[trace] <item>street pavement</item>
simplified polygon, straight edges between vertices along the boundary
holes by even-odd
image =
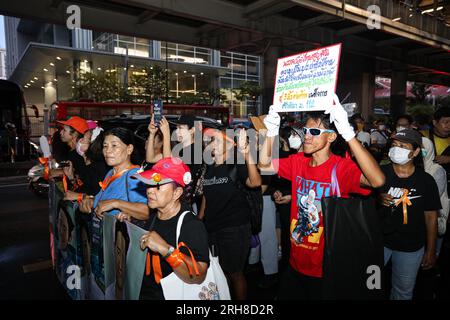
[[[52,269],[50,261],[48,222],[48,200],[39,198],[32,193],[28,189],[26,176],[15,176],[17,177],[0,178],[0,300],[7,299],[38,299],[42,300],[53,299],[69,299],[57,280],[56,276]]]

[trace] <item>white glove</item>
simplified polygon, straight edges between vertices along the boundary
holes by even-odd
[[[348,117],[347,113],[341,104],[337,95],[334,92],[333,96],[333,100],[335,104],[330,106],[325,110],[325,114],[330,114],[330,123],[334,123],[338,132],[346,141],[349,141],[356,136],[355,135],[353,127],[349,124]]]
[[[281,118],[277,112],[273,110],[273,105],[271,105],[269,109],[269,113],[268,114],[264,119],[264,124],[268,131],[267,132],[267,136],[269,137],[273,137],[278,135],[279,134],[280,122]]]

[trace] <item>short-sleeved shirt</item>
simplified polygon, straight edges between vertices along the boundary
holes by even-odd
[[[278,175],[291,181],[292,193],[290,225],[290,234],[291,246],[290,265],[297,271],[305,275],[315,277],[322,277],[322,270],[324,243],[324,230],[321,198],[333,196],[331,188],[331,178],[333,167],[338,164],[336,172],[342,198],[346,198],[351,194],[369,195],[371,190],[362,188],[360,184],[361,172],[358,166],[350,159],[345,159],[333,154],[327,161],[317,167],[310,166],[311,157],[307,156],[303,153],[298,153],[283,159],[275,160],[275,166],[279,163]]]
[[[378,190],[382,193],[386,193],[392,196],[396,202],[401,199],[406,190],[411,206],[406,205],[406,221],[403,209],[403,202],[396,206],[389,207],[382,206],[380,211],[383,221],[384,242],[385,246],[393,250],[408,252],[413,252],[418,250],[426,244],[426,234],[425,211],[437,211],[441,209],[440,197],[436,183],[433,177],[420,168],[416,168],[413,174],[407,178],[399,178],[390,164],[381,167],[385,175],[385,185]]]
[[[382,145],[386,145],[387,143],[387,136],[376,130],[370,134],[371,141],[372,139],[374,142],[374,144]]]
[[[185,215],[180,232],[179,242],[183,242],[188,246],[197,262],[204,262],[209,264],[209,250],[207,233],[203,222],[197,219],[191,212]],[[154,217],[155,221],[151,229],[156,232],[170,245],[176,248],[176,229],[179,217],[184,211],[188,210],[188,206],[183,206],[177,215],[168,220],[160,220],[155,213]],[[156,283],[152,267],[149,275],[144,274],[141,288],[140,299],[145,300],[160,300],[164,299],[163,292],[160,284]],[[166,261],[159,253],[161,269],[163,278],[169,275],[174,271]],[[179,250],[190,258],[190,255],[186,248],[182,247]],[[151,255],[156,253],[150,252]]]
[[[100,192],[95,196],[94,203],[94,209],[100,200],[109,200],[114,199],[121,200],[129,202],[147,203],[146,189],[146,185],[140,181],[136,179],[130,178],[140,169],[135,168],[129,170],[113,181],[109,185],[104,191],[100,190]],[[112,169],[106,174],[105,178],[110,177],[114,174]],[[115,215],[119,213],[119,210],[115,209],[110,211],[111,214]]]
[[[232,180],[229,174],[234,165],[223,164],[217,166],[213,165],[209,165],[206,172],[203,187],[204,195],[206,199],[206,205],[204,221],[208,232],[215,232],[225,228],[245,225],[250,223],[250,207],[244,194],[238,188],[235,181]],[[237,178],[241,184],[245,186],[248,175],[247,166],[244,164],[236,164],[237,170]]]

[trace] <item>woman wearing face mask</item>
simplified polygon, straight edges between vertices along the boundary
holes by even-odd
[[[392,288],[390,297],[394,300],[411,300],[419,267],[426,269],[432,268],[435,263],[436,257],[435,247],[436,243],[438,210],[441,210],[438,188],[432,176],[424,171],[421,149],[422,137],[416,130],[406,129],[396,133],[393,138],[392,145],[389,151],[389,157],[392,163],[381,167],[386,178],[384,186],[379,189],[380,213],[383,220],[384,244],[384,258],[385,266],[391,259],[392,263]]]

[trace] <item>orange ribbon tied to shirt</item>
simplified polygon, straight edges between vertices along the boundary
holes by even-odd
[[[44,168],[44,178],[47,182],[49,179],[49,163],[48,165],[49,159],[44,157],[39,157],[38,159],[42,166],[43,164]]]
[[[403,209],[403,224],[407,224],[408,222],[407,210],[407,206],[411,206],[412,204],[409,198],[408,199],[409,190],[407,189],[403,189],[403,194],[400,199],[395,202],[395,206],[397,206],[401,203],[402,203]]]
[[[103,191],[114,181],[120,177],[126,172],[129,170],[136,168],[140,168],[139,167],[138,165],[133,165],[128,168],[123,170],[112,176],[109,176],[104,179],[103,182],[99,182],[99,185]]]

